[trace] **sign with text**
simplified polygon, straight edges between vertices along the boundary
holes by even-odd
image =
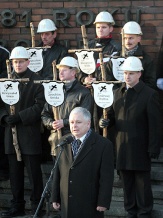
[[[126,58],[120,57],[122,58],[111,58],[111,59],[113,66],[112,71],[113,69],[113,74],[116,80],[117,79],[119,81],[125,82],[124,81],[124,72],[121,68],[122,65],[125,59]]]
[[[113,89],[113,84],[109,84],[102,82],[98,83],[93,83],[92,86],[94,90],[94,95],[95,103],[100,107],[104,109],[110,107],[112,105],[113,101],[113,94],[112,87]]]
[[[28,67],[29,69],[34,72],[37,72],[41,70],[43,66],[43,61],[42,54],[43,48],[26,48],[29,54],[30,65],[29,63]]]
[[[19,100],[19,91],[18,87],[19,83],[18,81],[11,81],[7,80],[9,81],[0,82],[0,89],[1,97],[3,101],[4,102],[9,105],[11,106],[12,105],[16,104]]]
[[[44,90],[45,98],[48,104],[50,104],[52,106],[56,107],[61,105],[64,101],[64,96],[63,87],[64,83],[62,82],[58,83],[60,82],[50,81],[52,82],[44,82],[42,83],[44,87]]]
[[[75,52],[76,56],[77,54],[79,66],[82,71],[83,72],[87,74],[92,74],[95,70],[96,67],[94,58],[93,54],[94,56],[94,52],[92,51],[87,51],[83,50],[79,52]]]

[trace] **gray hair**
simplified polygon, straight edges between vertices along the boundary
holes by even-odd
[[[81,107],[76,107],[71,111],[70,115],[73,113],[82,113],[84,117],[85,120],[91,121],[91,115],[89,111],[85,108]]]

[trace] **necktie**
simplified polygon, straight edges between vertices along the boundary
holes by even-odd
[[[80,139],[76,139],[78,140],[74,140],[72,143],[73,156],[76,157],[77,153],[78,153],[78,149],[79,149],[81,143]]]

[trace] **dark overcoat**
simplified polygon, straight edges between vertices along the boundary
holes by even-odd
[[[61,210],[62,218],[103,218],[104,214],[96,211],[96,206],[101,206],[105,207],[109,209],[111,200],[112,193],[112,189],[114,173],[113,154],[113,150],[112,143],[107,139],[92,131],[91,135],[89,136],[80,152],[74,161],[72,156],[71,145],[65,146],[62,154],[57,168],[54,173],[53,181],[52,202],[61,202]]]
[[[43,86],[40,84],[34,84],[33,80],[39,80],[40,78],[41,77],[36,74],[28,69],[27,70],[24,74],[23,78],[29,78],[29,82],[20,82],[19,86],[19,90],[20,96],[19,100],[15,105],[15,114],[19,114],[21,121],[16,125],[17,131],[17,136],[20,149],[22,154],[26,154],[30,155],[35,154],[41,154],[42,151],[41,146],[41,135],[40,131],[41,117],[41,112],[43,108],[45,102]],[[14,154],[15,152],[13,144],[13,138],[10,125],[6,125],[5,128],[5,148],[6,154]],[[5,125],[3,121],[3,117],[10,114],[10,106],[2,102],[2,100],[1,99],[0,108],[0,121],[2,125]]]
[[[41,77],[45,80],[53,80],[53,68],[52,63],[55,59],[57,65],[58,64],[59,64],[62,59],[63,58],[68,55],[68,51],[66,47],[62,45],[58,42],[55,42],[52,46],[51,48],[47,48],[43,50],[42,54],[43,60],[43,68],[38,72]],[[41,46],[43,47],[43,45],[41,42]]]
[[[159,154],[160,150],[160,112],[159,97],[157,92],[153,89],[147,86],[141,81],[136,85],[127,91],[124,83],[121,88],[117,89],[114,94],[114,101],[113,106],[109,109],[108,117],[111,123],[115,123],[117,134],[116,138],[117,152],[117,170],[140,170],[146,171],[150,170],[151,166],[151,160],[150,162],[149,152]]]
[[[65,98],[63,104],[58,107],[59,118],[63,120],[64,126],[61,130],[62,136],[66,135],[66,134],[70,133],[69,120],[69,115],[72,109],[76,107],[83,107],[87,109],[92,115],[93,113],[93,98],[91,94],[90,90],[83,86],[76,80],[75,80],[72,85],[71,87],[66,90],[64,88],[64,94]],[[58,143],[58,135],[57,131],[53,129],[51,124],[54,120],[53,110],[52,106],[47,103],[46,102],[42,112],[42,119],[43,123],[51,132],[49,139],[48,139],[51,145],[51,154],[55,156],[55,147]]]
[[[139,57],[142,63],[143,69],[142,74],[140,78],[145,84],[152,88],[156,89],[156,65],[155,67],[154,61],[143,49],[143,48],[140,43],[138,43],[138,47],[135,52],[131,55],[130,56],[132,56]],[[118,53],[120,54],[116,54],[122,56],[122,53]],[[125,55],[126,58],[129,57],[129,56]]]

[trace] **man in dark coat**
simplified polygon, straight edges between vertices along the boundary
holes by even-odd
[[[33,80],[39,80],[41,77],[28,69],[29,62],[29,58],[28,53],[24,47],[18,46],[12,50],[10,58],[12,62],[14,70],[13,75],[14,79],[28,78],[30,82],[23,82],[19,84],[19,88],[20,96],[19,101],[15,105],[15,114],[10,116],[10,106],[1,100],[0,109],[0,120],[1,124],[5,126],[5,151],[8,156],[9,161],[10,177],[11,188],[13,196],[13,198],[11,201],[11,207],[8,211],[2,212],[1,217],[9,217],[20,216],[24,215],[25,211],[24,188],[24,166],[26,167],[32,190],[30,198],[31,202],[32,210],[33,215],[40,200],[43,189],[43,184],[41,168],[40,160],[41,152],[41,136],[40,132],[41,114],[45,101],[43,88],[41,84],[34,84]],[[15,150],[13,144],[13,137],[11,129],[12,126],[16,126],[17,132],[17,137],[22,159],[22,161],[17,161]]]
[[[122,179],[124,191],[124,206],[128,214],[127,218],[150,218],[153,205],[153,199],[151,187],[150,173],[151,167],[151,158],[158,158],[160,151],[160,114],[159,97],[157,91],[147,86],[141,81],[139,81],[142,69],[143,70],[141,62],[137,57],[128,57],[123,64],[125,82],[119,89],[115,90],[113,104],[108,113],[108,117],[110,121],[103,119],[100,120],[100,127],[105,127],[109,124],[110,127],[113,123],[115,125],[117,133],[116,137],[117,153],[117,157],[116,166],[120,173]]]
[[[61,218],[103,218],[105,210],[109,209],[111,200],[114,171],[113,150],[112,143],[107,139],[101,136],[90,129],[91,121],[91,115],[87,109],[80,107],[76,107],[71,111],[69,119],[71,132],[74,137],[74,141],[66,146],[65,147],[62,154],[54,174],[52,186],[53,187],[52,196],[53,207],[57,210],[61,209]],[[76,141],[80,141],[80,144],[76,151],[75,147]]]
[[[44,125],[50,130],[51,130],[51,134],[49,138],[49,141],[52,147],[51,148],[51,153],[54,157],[56,155],[55,148],[58,143],[58,135],[57,130],[60,129],[63,136],[69,133],[70,133],[69,120],[69,115],[72,109],[78,106],[80,106],[86,108],[92,113],[93,109],[93,99],[91,94],[89,90],[83,86],[77,81],[76,77],[79,71],[78,61],[74,58],[69,56],[66,57],[65,56],[57,66],[59,70],[59,76],[60,80],[64,82],[64,97],[65,95],[64,101],[62,105],[58,107],[59,109],[59,118],[58,120],[54,120],[54,116],[52,106],[47,103],[46,103],[42,112],[42,120]]]
[[[66,47],[62,45],[56,40],[57,34],[57,28],[52,20],[48,19],[44,19],[40,21],[38,25],[37,33],[39,33],[41,37],[41,42],[42,40],[41,46],[44,47],[48,46],[50,48],[44,49],[42,56],[43,54],[43,66],[42,70],[40,70],[39,74],[43,79],[52,80],[53,78],[53,72],[52,63],[55,59],[57,64],[61,61],[61,59],[67,55],[68,53],[68,51]]]
[[[57,65],[58,64],[59,64],[62,58],[66,56],[68,54],[68,50],[65,46],[61,45],[57,39],[57,28],[55,24],[52,20],[48,19],[44,19],[39,22],[38,26],[37,33],[40,34],[41,40],[42,41],[40,45],[40,46],[44,47],[48,47],[49,48],[44,49],[42,53],[43,59],[43,68],[38,72],[41,77],[45,80],[53,80],[53,70],[52,63],[55,59]],[[42,156],[42,160],[43,162],[51,159],[50,154],[50,150],[48,140],[49,134],[50,136],[50,131],[42,126],[42,149],[43,151]]]
[[[106,63],[110,60],[110,56],[113,55],[117,54],[117,52],[121,50],[121,44],[112,38],[112,34],[114,27],[113,27],[115,23],[113,18],[111,14],[110,13],[106,11],[101,11],[96,17],[94,24],[95,24],[96,32],[96,38],[88,42],[88,46],[90,49],[93,48],[102,48],[104,66],[106,74],[106,80],[109,81],[115,80],[114,76],[113,76],[111,67]],[[95,72],[92,77],[88,76],[87,77],[84,73],[81,77],[81,81],[89,87],[91,83],[95,81],[95,80],[100,81],[102,80],[102,76],[101,69],[100,65],[99,52],[95,52],[94,55],[95,60],[96,64],[96,68]]]
[[[140,26],[137,22],[133,21],[130,21],[126,23],[122,29],[124,33],[123,37],[122,35],[122,40],[124,41],[124,45],[125,57],[135,56],[136,57],[140,58],[143,68],[142,73],[140,79],[147,85],[152,88],[156,89],[156,68],[154,62],[150,56],[145,52],[140,43],[141,43],[142,36],[143,34]]]

